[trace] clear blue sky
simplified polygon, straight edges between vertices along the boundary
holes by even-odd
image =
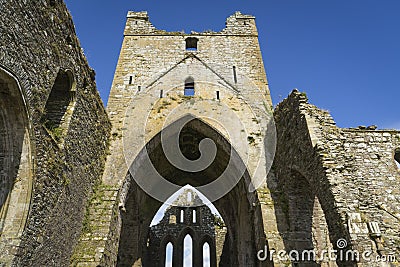
[[[329,110],[340,127],[377,124],[381,128],[400,128],[400,0],[394,0],[258,0],[246,0],[160,1],[144,1],[122,0],[112,1],[84,0],[65,0],[73,16],[78,36],[90,64],[97,72],[96,80],[102,99],[106,104],[122,41],[127,10],[141,11],[148,10],[151,22],[158,28],[168,30],[187,31],[220,30],[224,27],[225,19],[237,10],[256,16],[260,43],[274,104],[280,102],[294,87],[306,92],[311,102],[321,108]]]

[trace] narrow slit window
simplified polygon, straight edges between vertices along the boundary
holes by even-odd
[[[186,50],[191,51],[197,51],[197,47],[198,39],[194,37],[189,37],[185,39],[186,43]]]
[[[194,79],[192,77],[188,77],[185,81],[184,94],[186,96],[194,96],[195,94],[195,86]]]
[[[196,211],[195,208],[192,212],[192,221],[193,223],[197,223]]]
[[[180,223],[184,223],[184,210],[180,210]]]
[[[220,98],[220,91],[216,91],[216,97],[218,101]]]
[[[163,90],[160,90],[160,98],[163,98]]]
[[[129,84],[132,84],[133,78],[132,76],[129,76]]]
[[[138,92],[142,91],[141,90],[141,86],[138,86]]]
[[[233,76],[235,84],[237,83],[237,79],[236,66],[233,66]]]

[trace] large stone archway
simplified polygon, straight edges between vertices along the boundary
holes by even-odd
[[[27,112],[25,102],[17,80],[6,70],[0,68],[0,251],[2,251],[2,255],[0,255],[0,262],[7,263],[11,263],[14,256],[20,243],[20,239],[24,230],[30,204],[32,183],[32,171],[30,135],[30,130]]]
[[[189,173],[176,168],[168,161],[163,152],[160,133],[150,140],[134,161],[133,166],[128,174],[124,184],[125,197],[120,205],[123,206],[121,232],[118,253],[118,266],[140,266],[140,263],[146,266],[146,247],[149,225],[160,206],[162,202],[153,198],[138,185],[142,179],[149,179],[148,174],[143,167],[144,158],[143,153],[147,153],[155,169],[169,182],[182,186],[189,184],[198,188],[205,184],[215,181],[224,170],[228,163],[233,148],[223,136],[212,127],[200,119],[194,119],[185,125],[181,132],[181,136],[186,137],[179,141],[181,150],[188,159],[197,159],[199,141],[205,138],[209,138],[217,145],[217,154],[212,164],[202,171],[195,173]],[[249,192],[250,177],[246,170],[236,185],[224,196],[213,203],[220,213],[227,226],[228,230],[224,245],[231,249],[223,249],[223,254],[230,254],[221,256],[220,266],[265,266],[267,262],[259,262],[256,257],[257,251],[264,248],[265,238],[262,221],[261,211],[258,204],[258,198],[256,192]],[[237,153],[232,153],[235,158],[237,171],[244,166]],[[162,190],[157,183],[153,185],[154,190]],[[204,196],[208,197],[208,191],[203,191]]]

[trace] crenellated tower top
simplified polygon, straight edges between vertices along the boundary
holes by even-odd
[[[232,15],[227,18],[225,23],[226,27],[220,32],[209,31],[199,32],[191,31],[191,33],[179,32],[170,32],[163,30],[158,29],[150,22],[149,17],[147,11],[143,11],[137,12],[133,11],[129,11],[127,15],[127,21],[124,33],[124,35],[136,35],[151,34],[174,35],[240,35],[258,35],[254,16],[242,14],[240,11],[237,11]]]

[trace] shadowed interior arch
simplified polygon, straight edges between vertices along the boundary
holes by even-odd
[[[299,254],[293,254],[293,264],[304,264],[304,266],[326,266],[321,264],[327,261],[327,257],[323,251],[332,251],[334,247],[331,241],[334,238],[331,233],[332,225],[327,222],[325,212],[326,206],[323,207],[320,202],[320,193],[315,185],[311,185],[307,179],[299,172],[289,168],[284,180],[281,180],[281,189],[280,195],[273,194],[274,202],[283,207],[284,216],[278,225],[279,231],[282,235],[286,252],[295,251]],[[337,266],[335,262],[331,262],[331,266]],[[325,257],[322,261],[321,255]]]
[[[50,130],[57,128],[66,128],[70,118],[72,115],[72,107],[74,103],[75,91],[75,85],[74,78],[72,72],[68,70],[66,71],[60,70],[58,73],[49,96],[46,103],[45,108],[44,114],[42,120],[47,128]]]
[[[0,262],[8,262],[13,256],[16,249],[20,242],[20,238],[25,227],[26,219],[28,214],[32,187],[31,171],[30,139],[28,114],[26,108],[22,92],[17,80],[9,73],[0,67],[0,250],[4,251],[0,257]],[[7,260],[3,257],[9,257]]]
[[[266,266],[270,263],[258,263],[255,252],[264,248],[265,238],[262,223],[256,223],[262,221],[260,206],[256,193],[247,191],[250,181],[249,173],[246,171],[234,188],[223,197],[213,202],[215,206],[219,211],[227,227],[227,234],[221,259],[226,266],[243,266],[247,264],[254,266]],[[232,148],[228,141],[217,131],[209,125],[201,120],[196,118],[185,125],[182,130],[180,136],[190,136],[191,141],[187,143],[180,139],[179,145],[182,152],[187,158],[196,158],[199,142],[204,138],[211,138],[217,146],[217,152],[215,160],[204,170],[197,173],[189,173],[178,169],[168,162],[162,150],[160,139],[160,133],[150,140],[146,145],[149,156],[155,168],[165,179],[179,185],[189,184],[195,187],[206,184],[216,179],[224,170],[228,163]],[[125,179],[129,186],[125,204],[126,212],[121,212],[122,224],[118,254],[118,266],[131,266],[136,262],[142,262],[146,267],[146,244],[150,223],[162,203],[156,200],[143,191],[132,176],[137,175],[132,169]],[[139,155],[133,163],[139,169],[141,157]],[[236,161],[244,164],[238,157]],[[232,154],[237,157],[237,153]]]

